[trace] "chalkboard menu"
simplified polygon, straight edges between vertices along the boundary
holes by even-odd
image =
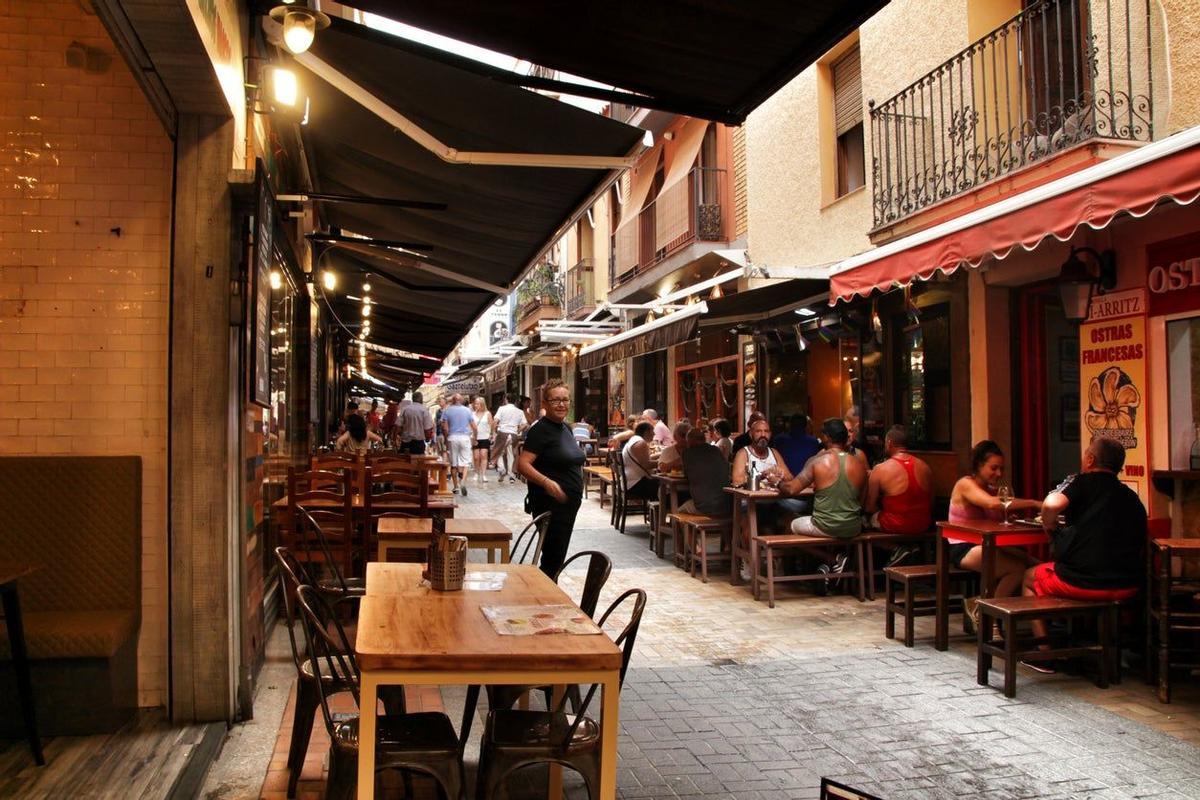
[[[252,297],[250,401],[262,406],[270,408],[270,359],[271,291],[270,276],[274,255],[275,201],[264,170],[260,161],[256,174],[257,196],[251,271]]]

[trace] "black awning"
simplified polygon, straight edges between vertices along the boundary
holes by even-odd
[[[447,203],[444,211],[359,203],[322,204],[322,215],[329,226],[376,239],[425,243],[433,248],[410,259],[411,267],[395,265],[396,251],[383,251],[395,278],[426,287],[413,289],[391,280],[386,298],[380,279],[371,284],[381,289],[372,319],[372,341],[440,356],[449,351],[496,296],[420,270],[420,261],[490,284],[509,286],[608,175],[606,170],[463,165],[443,161],[332,85],[296,65],[311,101],[308,123],[301,128],[316,192]],[[531,92],[408,51],[396,37],[338,19],[315,39],[312,54],[453,148],[464,150],[619,157],[630,154],[642,139],[641,130]],[[376,267],[377,261],[336,247],[321,263],[353,269],[352,259]],[[357,303],[347,304],[332,300],[346,324],[358,324]],[[348,319],[340,313],[341,306],[355,311]]]
[[[707,310],[700,318],[700,327],[714,327],[747,322],[767,320],[780,315],[792,313],[799,306],[811,303],[827,303],[829,288],[829,280],[803,279],[793,279],[707,301]]]
[[[432,3],[425,0],[343,0],[346,5],[519,58],[541,66],[597,81],[645,96],[640,105],[738,125],[755,108],[886,4],[888,0],[843,0],[839,2],[807,3],[789,0],[668,0],[638,3],[631,0],[579,0],[567,3],[544,0],[459,0],[453,3]],[[530,78],[527,85],[547,85]]]
[[[580,370],[587,371],[596,369],[612,362],[666,349],[672,346],[686,342],[695,337],[698,329],[698,315],[690,315],[679,320],[627,336],[620,334],[613,338],[618,340],[608,344],[602,344],[595,349],[579,354],[578,365]],[[638,330],[634,327],[630,333]]]

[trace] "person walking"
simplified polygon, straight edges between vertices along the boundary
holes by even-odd
[[[473,416],[475,427],[473,458],[476,471],[475,482],[488,482],[487,473],[489,453],[492,445],[493,416],[487,408],[483,396],[477,396],[474,401]]]
[[[467,496],[466,480],[469,474],[472,461],[472,446],[476,437],[476,426],[471,411],[464,405],[462,395],[457,393],[452,396],[451,401],[442,414],[442,423],[450,457],[450,470],[454,485],[454,491],[460,492],[463,497]]]
[[[582,468],[586,458],[565,421],[570,410],[570,394],[563,381],[555,379],[548,382],[542,388],[541,398],[544,415],[529,428],[517,468],[528,484],[527,506],[534,518],[548,511],[551,515],[542,551],[540,569],[553,579],[565,560],[578,511],[582,500],[583,482]]]
[[[521,432],[527,425],[525,413],[517,405],[518,396],[510,392],[506,397],[507,402],[498,409],[494,417],[496,429],[491,456],[492,465],[498,468],[498,480],[502,480],[507,476],[510,483],[515,483],[515,447]]]
[[[400,410],[396,426],[399,430],[400,448],[402,452],[417,455],[425,454],[428,442],[433,439],[435,423],[432,415],[424,403],[420,392],[414,392],[411,401]]]

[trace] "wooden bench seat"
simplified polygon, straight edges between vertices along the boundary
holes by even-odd
[[[692,577],[696,577],[696,565],[699,561],[702,582],[708,583],[708,565],[710,560],[722,561],[732,564],[732,517],[713,517],[703,514],[678,512],[671,515],[671,521],[682,534],[682,544],[677,549],[677,553],[681,552],[684,560],[683,567],[691,572]],[[720,547],[717,553],[708,553],[708,536],[716,536]]]
[[[776,583],[807,581],[843,580],[852,578],[857,580],[857,596],[860,602],[865,600],[864,574],[862,556],[862,545],[859,538],[839,538],[815,535],[781,534],[770,534],[754,537],[751,542],[751,582],[752,594],[756,600],[760,599],[759,583],[766,582],[768,607],[773,608]],[[822,573],[790,574],[777,575],[775,569],[775,557],[785,550],[845,550],[848,561],[846,570],[837,574]],[[761,564],[764,559],[766,563],[766,575],[762,574]]]
[[[1006,697],[1015,697],[1017,663],[1022,660],[1049,660],[1080,657],[1093,657],[1098,660],[1099,674],[1097,685],[1106,689],[1112,676],[1116,652],[1114,636],[1118,604],[1108,601],[1087,601],[1056,597],[1019,596],[1013,597],[980,599],[978,606],[980,619],[977,634],[977,684],[987,686],[993,655],[1005,659],[1004,692]],[[1028,620],[1079,619],[1094,620],[1098,630],[1098,643],[1081,645],[1069,642],[1065,646],[1040,651],[1034,644],[1025,649],[1019,647],[1018,623]],[[1003,623],[1004,639],[996,642],[992,636],[995,623]]]
[[[936,596],[932,592],[926,597],[917,597],[917,589],[926,584],[933,590],[937,577],[936,564],[886,567],[883,571],[885,579],[885,638],[895,639],[895,617],[897,613],[902,615],[905,627],[903,644],[907,647],[914,647],[914,618],[936,615]],[[979,573],[952,567],[949,579],[963,583],[974,581]],[[950,597],[952,611],[961,611],[964,598],[968,595],[965,590],[961,593]],[[897,601],[896,588],[902,589],[901,598]]]
[[[914,545],[920,546],[927,561],[932,559],[934,545],[936,541],[937,528],[914,534],[895,533],[871,530],[863,531],[858,538],[862,542],[866,569],[865,579],[867,599],[875,600],[875,580],[883,575],[883,570],[876,570],[875,551],[876,547],[888,547],[893,548]]]

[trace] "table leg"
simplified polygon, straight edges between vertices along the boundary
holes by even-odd
[[[495,559],[496,549],[490,546],[486,548],[487,560],[487,564],[492,564],[496,563]]]
[[[561,764],[550,762],[548,776],[548,788],[547,797],[551,800],[560,800],[563,796],[563,769]],[[550,709],[556,709],[566,693],[566,686],[555,683],[552,688]]]
[[[618,673],[614,670],[602,684],[601,762],[599,796],[601,800],[616,800],[618,735],[619,731],[619,694],[620,690]]]
[[[12,661],[16,675],[19,698],[29,745],[36,764],[40,766],[46,764],[37,729],[35,703],[18,593],[15,584],[0,587],[0,594],[3,598],[3,604]]]
[[[357,794],[358,800],[372,800],[374,796],[375,780],[375,766],[377,707],[378,684],[376,676],[368,671],[362,671],[360,683],[360,707],[358,777]]]
[[[508,542],[503,542],[500,547],[500,551],[501,563],[505,564],[510,563],[510,546]]]
[[[740,568],[739,561],[737,556],[738,552],[743,552],[742,547],[743,540],[741,502],[735,497],[733,501],[732,545],[733,553],[731,558],[730,577],[730,585],[735,586],[740,585]]]
[[[936,543],[936,561],[937,569],[936,586],[935,649],[945,651],[948,647],[948,593],[949,569],[946,538],[939,534]]]
[[[748,530],[748,548],[751,558],[748,567],[750,574],[753,599],[758,600],[760,596],[759,587],[759,560],[756,503],[755,498],[747,498],[747,505],[745,513],[745,523]]]
[[[994,538],[984,535],[982,544],[981,569],[981,585],[980,598],[989,598],[993,596],[994,590],[994,580],[996,549]]]

